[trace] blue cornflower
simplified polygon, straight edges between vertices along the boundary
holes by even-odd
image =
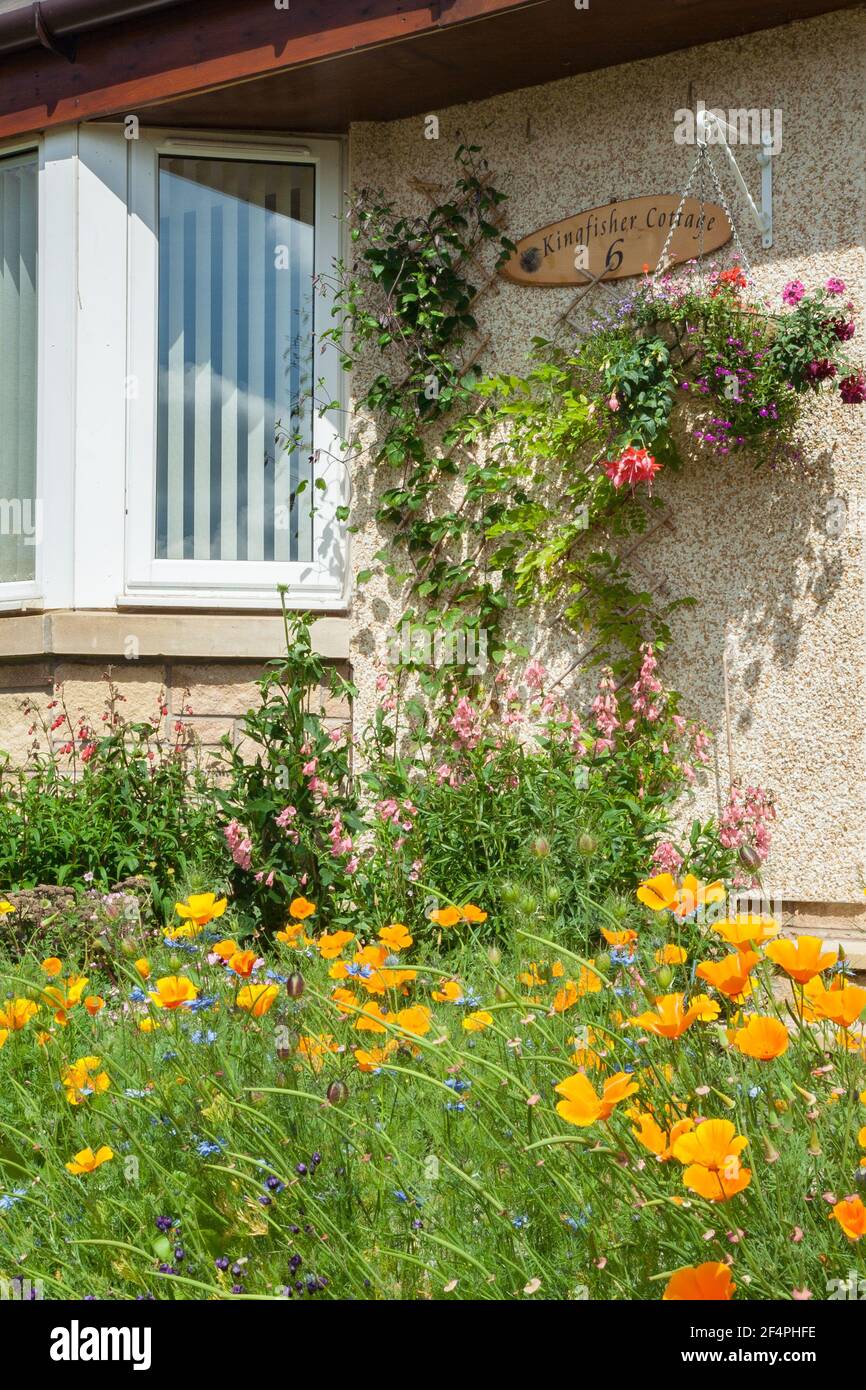
[[[187,1003],[186,1006],[190,1012],[199,1013],[207,1010],[214,1006],[218,1001],[218,996],[214,995],[203,995]]]
[[[139,986],[135,985],[130,992],[130,1001],[138,1003],[146,1002],[147,996]]]
[[[209,1045],[217,1042],[218,1034],[214,1031],[197,1029],[191,1035],[191,1042],[194,1044],[202,1044]]]
[[[0,1210],[6,1211],[10,1210],[27,1195],[26,1188],[17,1188],[12,1193],[0,1195]]]
[[[470,1088],[471,1082],[457,1078],[448,1078],[445,1083],[448,1088],[460,1093]]]
[[[524,1228],[528,1225],[528,1217],[525,1215],[514,1216],[511,1223],[515,1229],[520,1230]]]
[[[224,1146],[221,1141],[213,1141],[203,1140],[197,1144],[196,1148],[199,1156],[206,1157],[221,1154]]]

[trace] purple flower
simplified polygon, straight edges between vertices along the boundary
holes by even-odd
[[[782,299],[785,304],[793,307],[799,304],[805,293],[805,288],[800,280],[792,280],[786,284],[782,292]]]
[[[831,277],[826,282],[825,288],[828,294],[835,295],[839,295],[845,292],[846,286],[842,280],[836,277]]]

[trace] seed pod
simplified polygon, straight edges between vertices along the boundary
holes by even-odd
[[[329,1086],[326,1095],[329,1102],[333,1105],[337,1105],[345,1102],[349,1096],[349,1091],[347,1085],[341,1080],[334,1080]]]
[[[492,965],[497,966],[501,961],[502,957],[500,949],[496,945],[492,945],[488,948],[487,955]]]
[[[535,899],[527,894],[520,897],[518,905],[519,909],[524,915],[529,916],[534,915],[537,909],[537,903]]]
[[[502,984],[496,984],[494,992],[496,999],[500,1002],[506,1002],[508,998],[507,992]]]
[[[552,906],[557,905],[561,898],[561,889],[556,885],[551,885],[547,890],[546,896],[548,904]]]
[[[305,982],[303,976],[298,972],[293,972],[288,978],[286,982],[286,990],[289,997],[296,999],[302,997],[305,989]]]
[[[583,832],[579,837],[577,846],[580,854],[586,857],[590,857],[596,853],[598,846],[598,842],[596,837],[587,832]]]
[[[505,881],[501,887],[501,893],[502,901],[508,906],[513,906],[518,902],[519,894],[517,887],[510,881]]]

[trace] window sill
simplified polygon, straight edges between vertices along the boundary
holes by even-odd
[[[146,660],[151,658],[212,661],[225,660],[266,661],[280,656],[286,650],[282,616],[245,613],[194,614],[174,611],[161,613],[134,611],[128,612],[56,611],[40,615],[0,617],[0,660],[36,658],[53,655],[110,660]],[[346,660],[349,656],[349,618],[331,616],[314,619],[311,629],[313,648],[319,655],[332,660]]]

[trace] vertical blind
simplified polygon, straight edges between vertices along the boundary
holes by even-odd
[[[225,159],[163,157],[159,169],[159,364],[155,558],[245,561],[303,561],[312,559],[313,290],[315,173],[312,166]]]
[[[38,538],[38,510],[36,498],[37,258],[37,156],[29,155],[0,161],[0,582],[32,580],[35,576],[36,542]]]

